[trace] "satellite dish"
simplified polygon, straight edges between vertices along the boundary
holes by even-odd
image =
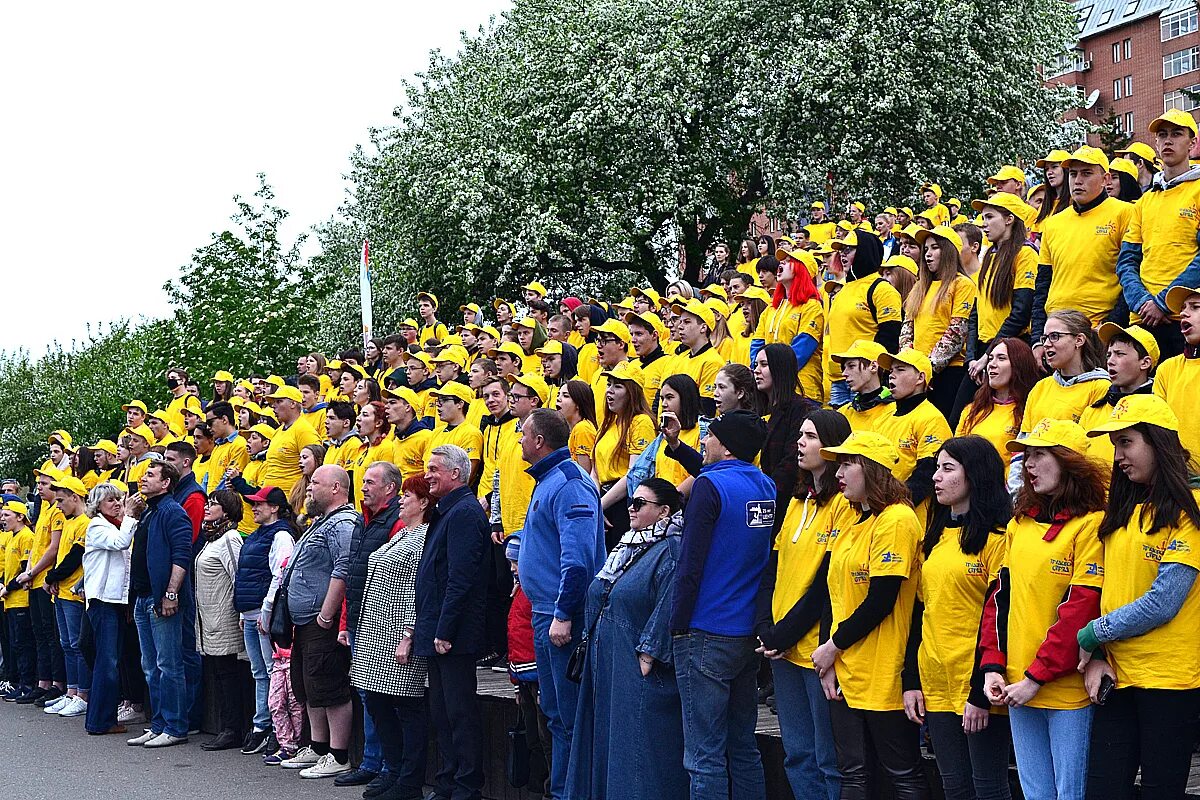
[[[1095,105],[1098,100],[1101,92],[1097,89],[1088,94],[1083,107],[1085,109],[1090,109]]]

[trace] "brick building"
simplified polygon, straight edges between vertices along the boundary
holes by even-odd
[[[1048,81],[1080,87],[1087,96],[1098,93],[1094,105],[1077,113],[1090,121],[1101,125],[1111,116],[1118,130],[1138,140],[1149,142],[1146,127],[1167,108],[1200,111],[1200,102],[1182,92],[1185,88],[1200,93],[1200,29],[1196,0],[1074,0],[1079,37],[1075,46],[1046,68]],[[1098,136],[1090,143],[1099,145]]]

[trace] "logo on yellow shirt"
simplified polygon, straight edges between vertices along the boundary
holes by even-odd
[[[1112,222],[1104,225],[1097,225],[1095,229],[1095,234],[1099,236],[1107,236],[1112,234],[1115,230],[1115,226]]]
[[[1069,559],[1058,559],[1050,558],[1050,571],[1055,574],[1061,574],[1068,575],[1072,574],[1073,568],[1073,561]]]
[[[864,584],[869,583],[869,572],[865,567],[857,569],[852,569],[851,572],[852,579],[855,584]]]
[[[969,576],[981,576],[985,575],[984,565],[979,561],[965,561],[966,574]]]
[[[1095,562],[1090,562],[1086,565],[1085,572],[1086,575],[1100,576],[1104,576],[1104,567]]]
[[[1142,543],[1143,559],[1144,561],[1160,562],[1165,549],[1163,549],[1151,544]]]
[[[900,554],[893,551],[885,551],[881,556],[880,563],[887,564],[898,564],[904,562],[904,558]]]
[[[901,438],[897,444],[898,449],[903,450],[915,450],[917,446],[917,437],[909,436],[907,437]]]
[[[1165,547],[1167,551],[1182,553],[1191,553],[1190,547],[1186,541],[1174,539]]]
[[[1196,207],[1182,207],[1178,209],[1178,215],[1180,219],[1196,220],[1198,215]]]

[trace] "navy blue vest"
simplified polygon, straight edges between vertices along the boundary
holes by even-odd
[[[268,525],[259,527],[244,540],[239,557],[234,589],[234,604],[237,611],[243,613],[257,610],[261,607],[269,589],[272,577],[269,561],[270,550],[277,532],[282,529],[287,531],[287,523],[282,519]]]

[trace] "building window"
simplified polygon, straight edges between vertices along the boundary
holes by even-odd
[[[1124,53],[1124,58],[1127,59],[1131,58],[1131,54],[1132,42],[1131,38],[1126,38],[1123,43]]]
[[[1133,75],[1129,75],[1124,77],[1124,96],[1128,98],[1132,96],[1133,88]]]
[[[1163,71],[1164,79],[1173,77],[1196,70],[1200,64],[1200,47],[1193,47],[1171,53],[1163,57]]]
[[[1114,42],[1112,46],[1112,58],[1114,64],[1121,62],[1121,46],[1119,42]]]
[[[1125,125],[1124,130],[1128,133],[1133,133],[1134,129],[1134,117],[1133,112],[1126,112],[1125,117]]]
[[[1167,41],[1197,31],[1200,27],[1197,8],[1193,7],[1161,18],[1161,41]]]
[[[1110,22],[1114,13],[1114,9],[1107,9],[1102,14],[1097,27],[1103,28],[1105,26]]]
[[[1077,15],[1077,22],[1078,30],[1081,34],[1086,27],[1090,18],[1090,15],[1093,9],[1093,5],[1088,5],[1078,10]]]
[[[1047,80],[1069,73],[1081,71],[1084,59],[1084,54],[1082,50],[1072,49],[1055,56],[1045,67],[1045,75]]]
[[[1200,108],[1200,103],[1195,98],[1200,95],[1200,84],[1195,84],[1184,89],[1171,91],[1164,94],[1164,111],[1174,110],[1190,111]],[[1187,95],[1190,91],[1192,96]]]
[[[1122,82],[1119,78],[1113,81],[1113,101],[1120,100],[1122,97]]]

